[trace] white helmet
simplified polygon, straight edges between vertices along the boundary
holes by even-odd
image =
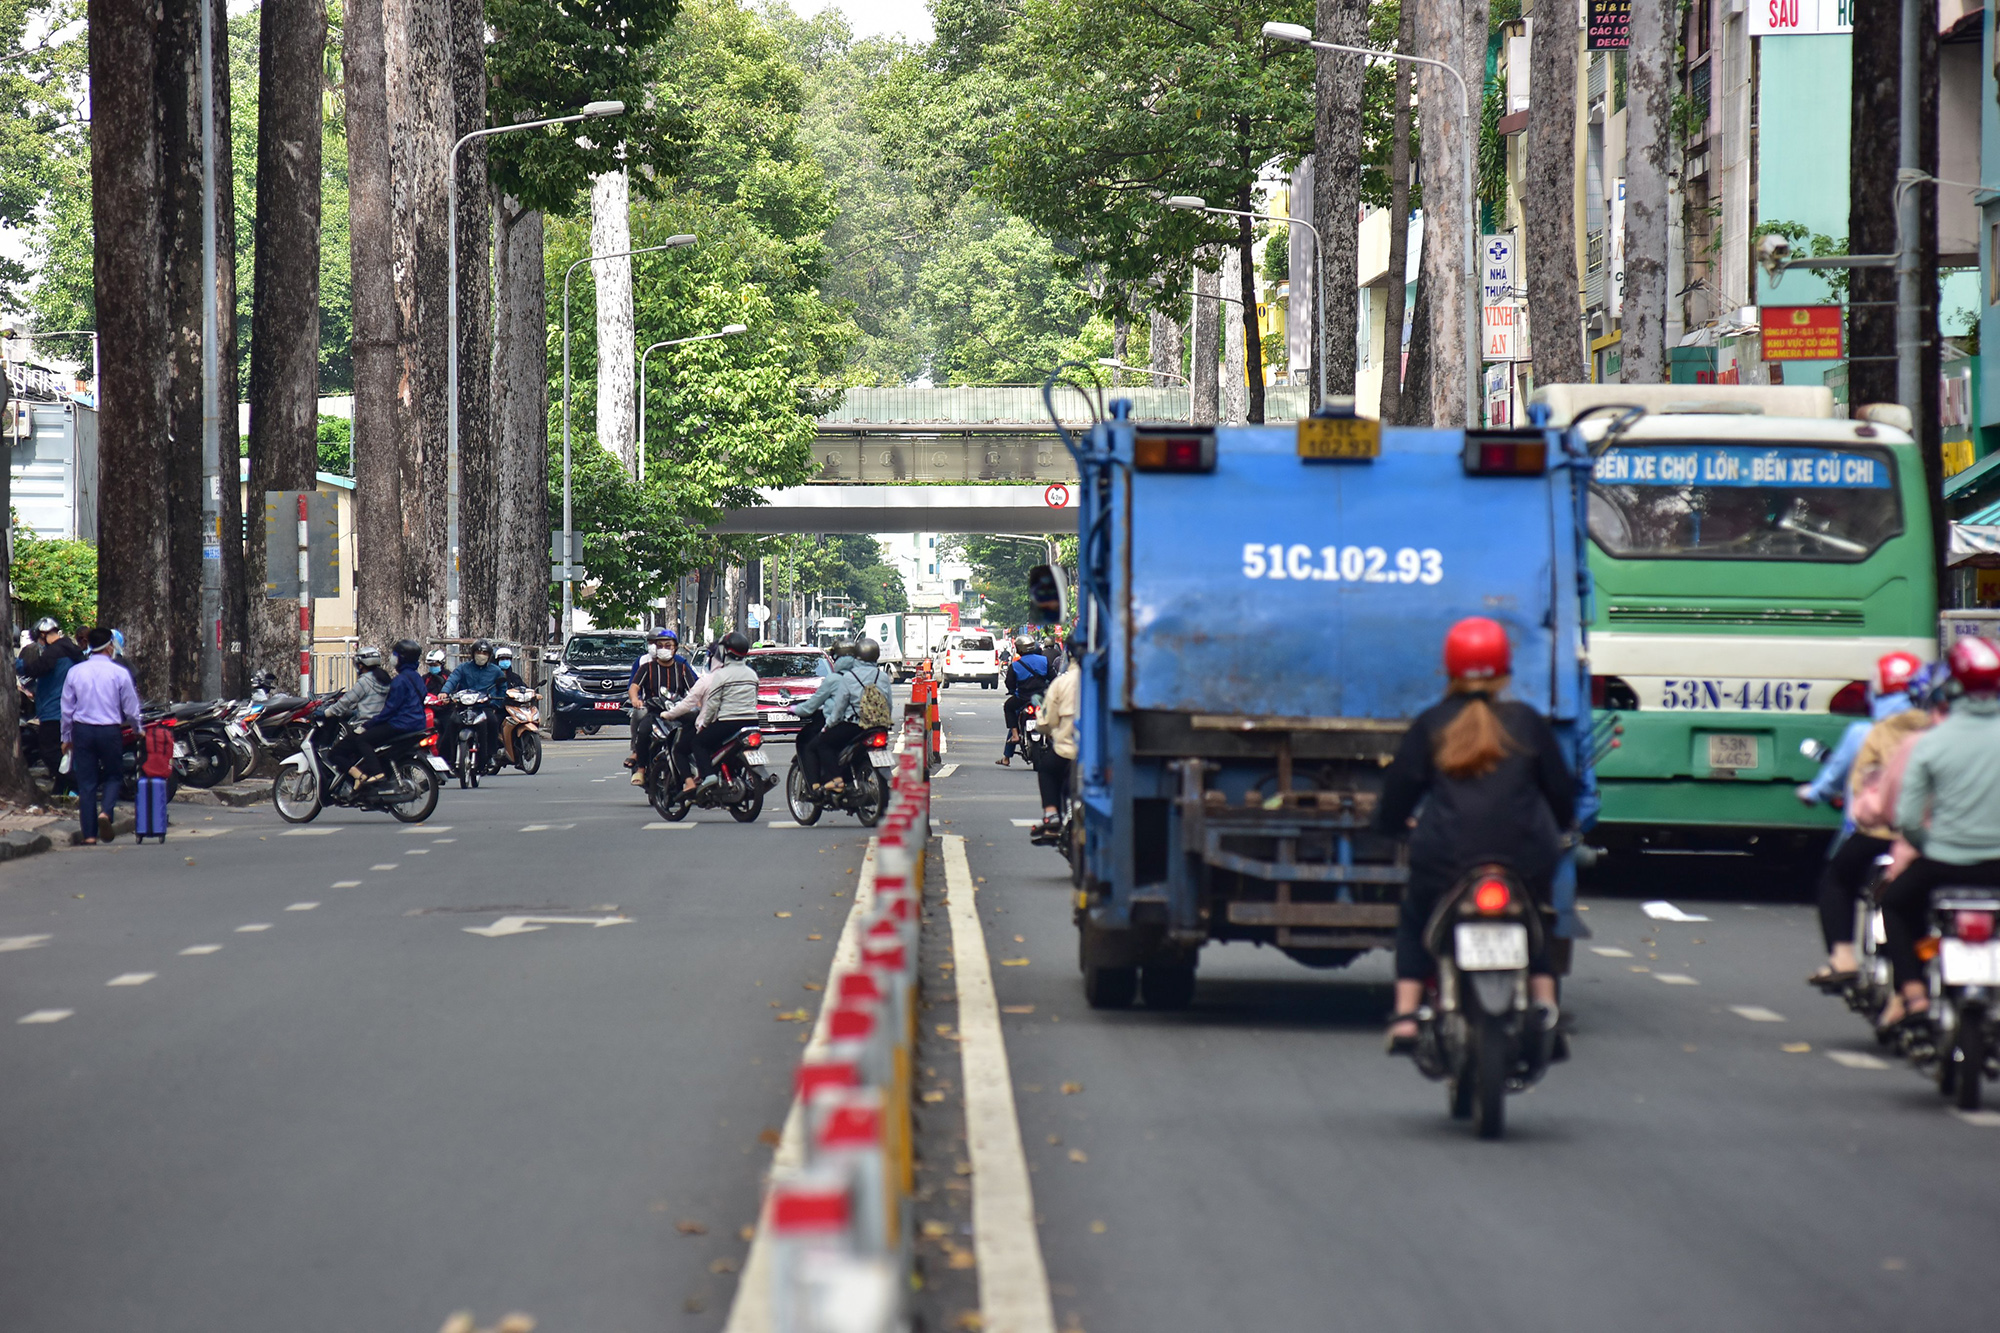
[[[424,660],[427,666],[442,667],[445,661],[445,651],[441,648],[433,648],[426,653]]]

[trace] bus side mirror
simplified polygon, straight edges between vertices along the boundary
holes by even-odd
[[[1034,615],[1038,623],[1057,625],[1068,621],[1068,607],[1066,581],[1060,567],[1039,564],[1031,570],[1029,576],[1029,595]]]

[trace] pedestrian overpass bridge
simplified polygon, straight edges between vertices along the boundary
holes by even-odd
[[[1077,469],[1049,419],[1039,385],[849,388],[838,408],[819,419],[813,448],[820,472],[806,485],[763,491],[764,504],[727,512],[712,530],[732,534],[776,534],[798,532],[948,532],[1075,533]],[[1131,399],[1136,418],[1186,421],[1189,402],[1186,388],[1150,386],[1109,387],[1104,396]],[[1267,388],[1267,419],[1294,420],[1304,409],[1305,388]],[[1092,409],[1075,391],[1059,390],[1054,400],[1067,428],[1087,427]]]

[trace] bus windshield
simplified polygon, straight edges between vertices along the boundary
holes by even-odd
[[[1595,463],[1589,499],[1589,533],[1598,546],[1612,557],[1641,559],[1775,560],[1845,563],[1862,561],[1904,529],[1894,461],[1886,450],[1858,447],[1688,443],[1618,445],[1605,451]]]

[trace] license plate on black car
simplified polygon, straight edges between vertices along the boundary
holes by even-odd
[[[625,705],[615,702],[599,702],[594,704],[594,709],[600,711],[622,711]]]

